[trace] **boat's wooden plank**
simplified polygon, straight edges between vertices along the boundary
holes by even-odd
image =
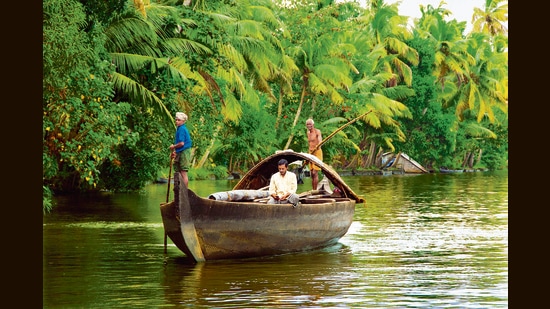
[[[204,262],[205,260],[203,253],[200,246],[198,238],[192,218],[191,213],[191,207],[189,201],[188,194],[188,190],[186,186],[179,180],[179,190],[180,220],[181,232],[184,239],[185,243],[191,254],[193,258],[196,262]],[[177,176],[181,177],[180,175]]]

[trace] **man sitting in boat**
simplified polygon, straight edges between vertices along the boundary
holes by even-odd
[[[290,203],[295,207],[300,206],[299,197],[296,193],[297,189],[297,178],[295,173],[288,171],[288,162],[285,158],[278,161],[278,173],[273,174],[270,180],[270,183],[268,191],[270,196],[267,202],[269,204],[279,204]]]

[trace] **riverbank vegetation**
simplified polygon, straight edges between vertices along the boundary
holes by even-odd
[[[508,66],[507,1],[493,0],[472,12],[473,30],[465,34],[466,21],[456,21],[445,5],[420,7],[422,17],[412,22],[398,14],[398,4],[387,4],[382,0],[366,1],[366,8],[352,2],[292,0],[175,1],[171,0],[44,0],[43,5],[43,169],[44,211],[51,209],[51,194],[100,190],[123,191],[138,190],[158,177],[170,165],[169,150],[175,131],[173,116],[179,110],[190,116],[187,124],[193,139],[193,164],[190,177],[222,176],[246,171],[262,158],[280,149],[307,151],[305,120],[311,116],[325,137],[354,117],[373,111],[337,134],[323,146],[324,160],[336,168],[368,168],[374,166],[380,154],[389,151],[403,151],[427,168],[482,167],[494,169],[506,168],[508,156]]]

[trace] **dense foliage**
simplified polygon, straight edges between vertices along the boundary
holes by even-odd
[[[486,7],[475,9],[474,31],[464,34],[465,22],[449,19],[450,13],[443,5],[421,7],[422,17],[411,26],[405,17],[398,15],[398,4],[386,5],[383,0],[371,0],[364,8],[354,1],[344,2],[304,0],[283,1],[255,0],[172,1],[168,0],[44,0],[43,5],[43,168],[44,211],[51,209],[51,194],[99,190],[126,191],[138,190],[164,173],[169,165],[169,146],[173,141],[175,112],[184,111],[189,117],[187,124],[193,138],[191,180],[244,172],[261,159],[279,149],[306,150],[305,120],[311,116],[325,137],[353,119],[360,117],[324,145],[324,160],[337,168],[376,168],[382,152],[405,152],[429,169],[467,167],[502,168],[508,165],[508,95],[507,30],[503,25],[507,20],[507,0],[486,0]]]
[[[134,146],[139,140],[139,136],[128,127],[127,120],[131,112],[131,105],[126,102],[113,102],[113,88],[109,75],[113,70],[103,45],[105,40],[100,26],[88,32],[81,31],[85,26],[85,14],[81,4],[71,0],[44,1],[43,86],[43,174],[45,185],[55,191],[67,191],[90,190],[96,188],[100,179],[99,167],[107,160],[116,160],[119,155],[115,149],[121,145]]]

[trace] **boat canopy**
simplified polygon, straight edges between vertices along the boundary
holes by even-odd
[[[316,165],[320,167],[325,177],[327,177],[332,183],[332,184],[340,189],[346,197],[353,199],[357,202],[364,202],[365,200],[357,195],[341,178],[337,172],[331,167],[323,162],[312,154],[300,152],[295,152],[291,150],[286,150],[282,151],[278,151],[274,154],[267,157],[258,163],[245,174],[235,186],[232,190],[259,190],[269,185],[270,179],[273,174],[278,172],[278,161],[285,158],[290,164],[290,162],[307,160],[312,162]]]

